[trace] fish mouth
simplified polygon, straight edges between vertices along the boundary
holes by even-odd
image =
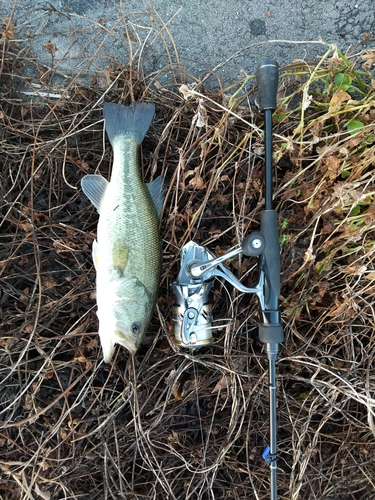
[[[135,355],[139,345],[133,338],[129,338],[125,333],[118,330],[115,330],[114,334],[115,338],[115,342],[123,346],[124,347],[128,350],[129,350],[132,355]]]
[[[127,326],[122,324],[117,321],[105,322],[103,318],[98,314],[99,318],[99,335],[102,348],[104,361],[109,364],[115,352],[115,344],[118,344],[124,347],[133,355],[135,355],[143,338],[142,335],[134,335]]]
[[[116,329],[117,328],[113,328],[110,335],[107,334],[108,329],[104,335],[103,331],[99,331],[100,338],[103,352],[103,358],[105,363],[110,363],[114,354],[115,350],[115,344],[119,344],[126,348],[132,355],[135,355],[140,343],[126,334],[126,333]]]

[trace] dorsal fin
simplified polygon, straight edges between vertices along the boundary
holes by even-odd
[[[164,181],[164,176],[159,176],[151,182],[146,184],[147,187],[155,206],[159,219],[161,214],[166,192],[166,187]]]

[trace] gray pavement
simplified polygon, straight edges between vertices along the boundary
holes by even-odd
[[[21,49],[34,55],[47,67],[53,66],[62,75],[70,76],[79,72],[82,76],[89,77],[106,69],[114,60],[124,65],[129,59],[129,47],[126,30],[132,40],[130,44],[134,61],[144,67],[147,73],[156,75],[159,70],[165,69],[158,79],[163,82],[172,79],[171,67],[165,68],[171,61],[175,69],[178,65],[199,80],[205,71],[216,70],[225,85],[236,82],[242,75],[254,73],[257,64],[266,57],[276,59],[280,65],[285,65],[296,59],[311,60],[324,54],[327,48],[321,41],[329,44],[334,43],[344,52],[373,46],[374,42],[362,43],[364,33],[371,39],[375,39],[375,0],[265,0],[155,0],[151,3],[143,0],[136,1],[94,0],[17,0],[13,4],[6,0],[0,0],[1,18],[12,16],[16,27],[15,36]],[[49,40],[57,49],[53,55],[45,48]],[[215,85],[213,76],[208,83]]]

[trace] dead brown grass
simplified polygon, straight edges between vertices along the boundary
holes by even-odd
[[[182,244],[193,238],[219,255],[256,228],[263,201],[262,118],[253,102],[254,80],[251,75],[229,88],[213,92],[181,72],[177,52],[162,21],[156,17],[170,63],[165,72],[173,70],[174,82],[162,85],[163,71],[148,76],[142,72],[142,51],[133,54],[127,66],[112,62],[104,73],[85,81],[75,76],[61,81],[53,69],[47,73],[29,52],[17,51],[11,36],[2,38],[0,277],[1,281],[0,394],[0,496],[6,500],[47,499],[266,499],[269,494],[269,469],[260,456],[268,440],[268,395],[265,357],[256,336],[257,304],[248,297],[215,283],[213,298],[215,319],[224,319],[213,346],[193,354],[176,349],[170,339],[170,282],[177,277],[179,253]],[[287,333],[278,365],[279,394],[278,399],[280,452],[279,479],[280,499],[374,499],[374,362],[375,344],[373,296],[374,292],[374,88],[370,76],[372,50],[346,58],[329,46],[319,63],[294,63],[282,69],[280,103],[275,118],[276,199],[280,216],[282,251],[282,313]],[[162,171],[170,181],[161,226],[164,256],[160,300],[146,341],[134,360],[119,347],[112,365],[103,364],[97,333],[91,244],[96,232],[97,214],[79,190],[79,181],[85,173],[99,171],[108,178],[112,152],[104,140],[101,108],[104,101],[129,102],[135,98],[156,102],[157,116],[143,147],[144,176],[147,181]],[[256,277],[255,261],[244,258],[229,265],[249,285]],[[337,74],[349,76],[353,90],[337,83]],[[356,131],[348,124],[355,119],[364,126]]]

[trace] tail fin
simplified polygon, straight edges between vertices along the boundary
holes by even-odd
[[[138,144],[141,144],[149,128],[153,118],[155,110],[155,105],[151,103],[137,102],[133,102],[130,106],[126,106],[115,103],[104,103],[103,114],[105,121],[105,127],[110,142],[113,146],[113,141],[116,136],[127,134],[134,136]]]

